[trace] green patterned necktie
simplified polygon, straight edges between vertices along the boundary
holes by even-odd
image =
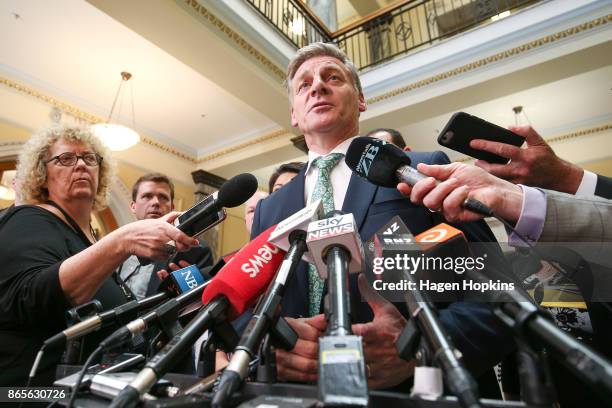
[[[312,165],[317,167],[319,171],[314,190],[310,199],[310,203],[321,198],[324,215],[334,210],[333,188],[330,179],[330,175],[331,171],[344,155],[340,153],[333,153],[326,156],[320,156],[312,162]],[[314,264],[309,264],[309,316],[313,316],[319,313],[323,287],[323,282],[320,278]]]

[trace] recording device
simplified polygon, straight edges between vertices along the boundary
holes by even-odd
[[[612,364],[598,353],[559,328],[549,319],[547,314],[542,312],[529,296],[520,290],[510,290],[501,294],[488,290],[484,294],[488,301],[496,303],[495,314],[520,337],[524,338],[531,345],[536,349],[544,346],[552,357],[556,358],[579,378],[584,382],[588,384],[606,400],[612,399]],[[441,224],[416,236],[418,242],[425,242],[425,250],[429,253],[435,253],[443,257],[446,253],[469,255],[470,251],[463,232],[445,224]],[[485,283],[490,280],[479,272],[473,270],[466,273],[467,278],[477,282]],[[487,275],[502,280],[508,279],[491,268],[487,268]],[[442,234],[435,232],[441,228],[452,230],[452,234]],[[460,240],[454,239],[449,245],[449,238],[460,236]]]
[[[322,219],[324,216],[321,200],[316,200],[297,212],[277,224],[277,226],[270,236],[270,242],[285,251],[288,251],[291,245],[289,238],[290,234],[295,230],[301,230],[306,231],[311,222]],[[307,262],[313,263],[313,259],[307,250],[303,255],[302,259]]]
[[[377,185],[394,189],[400,181],[413,186],[419,181],[428,178],[409,165],[411,161],[404,151],[392,144],[382,140],[370,137],[357,137],[351,143],[346,154],[345,161],[349,168],[358,175]],[[489,217],[494,215],[491,209],[479,201],[472,199],[467,199],[464,203],[464,207],[474,212]]]
[[[184,293],[201,285],[207,280],[196,265],[190,265],[186,267],[172,272],[160,283],[158,291],[177,293],[178,294]],[[222,262],[221,266],[217,270],[226,263]]]
[[[440,368],[448,386],[452,393],[456,395],[461,405],[465,408],[471,408],[480,407],[476,382],[460,360],[460,354],[445,331],[438,318],[436,309],[425,293],[420,290],[415,277],[410,271],[403,269],[400,273],[401,278],[415,285],[409,290],[404,291],[404,297],[411,317],[415,321],[419,331],[414,331],[414,323],[407,324],[396,344],[401,358],[408,360],[413,359],[418,341],[419,333],[425,341],[433,357],[434,363]],[[409,256],[419,256],[418,252],[414,246],[416,239],[398,216],[397,219],[398,228],[406,232],[399,234],[395,233],[385,234],[386,229],[381,230],[377,236],[379,242],[388,239],[391,244],[396,243],[405,248]],[[443,236],[440,232],[439,237]]]
[[[343,214],[335,215],[333,212],[330,218],[309,223],[307,237],[307,244],[320,276],[327,281],[328,293],[325,304],[325,312],[328,324],[325,335],[319,338],[319,348],[318,391],[319,399],[323,405],[336,405],[367,406],[369,401],[362,338],[352,334],[349,288],[348,289],[349,273],[359,273],[363,266],[364,251],[353,214]]]
[[[490,163],[501,164],[507,164],[510,159],[488,152],[471,148],[469,144],[471,140],[477,139],[481,139],[508,144],[519,147],[523,144],[524,138],[506,129],[464,112],[457,112],[452,115],[449,121],[440,133],[437,140],[440,145],[468,155],[475,158],[484,160]]]
[[[271,281],[274,273],[281,263],[284,253],[273,245],[268,242],[269,235],[276,226],[272,226],[240,250],[224,268],[209,282],[202,298],[203,307],[196,317],[157,354],[150,360],[134,379],[113,401],[110,407],[121,407],[134,405],[142,395],[150,389],[157,380],[167,372],[180,357],[190,350],[196,340],[215,323],[231,320],[240,315],[255,302]]]
[[[215,226],[226,218],[226,212],[224,208],[231,208],[241,205],[253,195],[257,189],[258,184],[256,178],[251,174],[247,173],[243,173],[232,178],[224,183],[218,191],[208,196],[174,219],[173,225],[187,235],[194,237]],[[175,256],[176,250],[174,242],[171,241],[167,243],[169,255]],[[137,257],[141,265],[149,265],[152,261],[147,258]]]
[[[181,231],[190,236],[196,236],[218,224],[226,218],[226,212],[224,208],[231,208],[241,205],[253,195],[257,189],[258,184],[256,178],[252,175],[248,173],[243,173],[232,178],[223,184],[220,189],[196,204],[175,219],[173,224]]]
[[[334,247],[343,247],[345,251],[348,251],[348,273],[358,273],[362,271],[363,267],[364,252],[363,245],[359,236],[357,226],[353,214],[342,214],[312,222],[308,225],[307,236],[307,244],[310,255],[321,279],[327,279],[328,265],[326,259],[328,250]]]
[[[227,366],[221,374],[212,403],[213,407],[223,407],[231,395],[239,389],[248,374],[249,365],[257,354],[264,336],[268,333],[272,326],[278,313],[285,289],[295,274],[296,269],[303,255],[307,251],[305,231],[311,221],[319,219],[322,211],[321,201],[317,200],[279,223],[270,235],[269,241],[287,252],[283,261],[267,291],[257,305],[249,322]]]
[[[275,272],[282,262],[285,252],[269,242],[269,238],[276,225],[263,232],[244,247],[235,255],[210,283],[203,294],[202,303],[207,304],[220,295],[231,299],[232,308],[229,316],[231,320],[241,315],[248,308],[250,304],[267,286],[272,279]]]

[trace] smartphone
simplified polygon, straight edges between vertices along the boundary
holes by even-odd
[[[476,139],[483,139],[513,145],[519,147],[524,142],[524,138],[506,129],[464,112],[458,112],[453,114],[449,121],[441,132],[437,139],[439,144],[451,149],[468,155],[477,159],[481,159],[490,163],[501,164],[507,164],[509,159],[492,153],[474,149],[469,146],[470,141]]]
[[[215,209],[214,204],[217,200],[218,190],[197,203],[175,219],[174,222],[174,226],[175,226],[187,235],[194,237],[218,224],[226,218],[226,213],[225,209]]]

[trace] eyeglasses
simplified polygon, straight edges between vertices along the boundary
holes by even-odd
[[[66,152],[59,155],[53,157],[44,162],[46,164],[54,160],[61,165],[67,167],[76,165],[78,159],[82,159],[84,163],[88,166],[92,167],[99,166],[104,158],[95,153],[85,153],[82,155],[78,155],[72,152]]]

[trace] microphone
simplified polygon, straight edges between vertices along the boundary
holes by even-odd
[[[262,233],[239,251],[221,271],[212,280],[207,283],[202,299],[204,306],[195,318],[158,353],[151,359],[128,386],[123,389],[113,401],[111,407],[131,406],[137,402],[139,397],[148,391],[160,377],[164,375],[182,355],[189,351],[194,342],[215,322],[231,320],[240,315],[255,302],[268,285],[281,262],[284,255],[283,251],[268,242],[270,234],[276,226],[274,225]]]
[[[175,321],[179,310],[187,307],[195,301],[200,299],[205,287],[213,280],[205,281],[198,268],[193,265],[187,267],[173,272],[161,283],[160,288],[163,294],[172,294],[172,298],[148,313],[135,319],[130,320],[122,327],[118,329],[100,343],[100,347],[105,350],[118,346],[140,334],[141,334],[155,323],[160,323],[170,320]],[[224,267],[225,263],[221,258],[214,266],[208,268],[204,268],[206,274],[214,276]],[[176,330],[170,329],[171,332]]]
[[[233,393],[237,391],[248,374],[249,364],[257,354],[262,340],[274,322],[287,285],[292,280],[300,260],[307,251],[305,231],[311,221],[319,219],[322,212],[321,200],[317,200],[279,223],[271,233],[269,241],[278,247],[287,252],[281,265],[262,299],[257,305],[249,322],[227,366],[222,373],[212,403],[213,407],[222,407]]]
[[[556,326],[541,310],[527,294],[520,290],[508,290],[501,294],[491,291],[484,292],[488,300],[497,304],[495,313],[504,323],[518,334],[524,336],[530,344],[537,343],[544,345],[550,354],[558,358],[570,370],[607,400],[612,399],[612,364],[605,358],[588,346],[580,342],[570,335]],[[426,246],[428,253],[437,253],[441,256],[447,253],[449,245],[452,253],[470,254],[469,248],[463,232],[445,224],[440,224],[416,236],[417,241]],[[482,273],[469,269],[466,273],[469,278],[484,285],[490,282]],[[505,276],[488,268],[486,272],[501,280],[508,280]],[[440,230],[448,230],[450,233],[441,233]],[[454,236],[461,239],[453,239],[453,243],[449,243]],[[532,394],[531,398],[540,397]]]
[[[244,173],[233,177],[222,185],[218,191],[210,195],[203,200],[199,202],[175,219],[174,225],[180,230],[191,236],[196,236],[220,222],[225,218],[225,213],[224,208],[232,208],[240,205],[247,201],[256,191],[258,186],[257,180],[252,174]],[[219,211],[224,214],[218,215]]]
[[[218,191],[211,194],[174,219],[173,225],[187,235],[192,236],[197,236],[221,222],[226,218],[226,212],[224,208],[230,208],[238,206],[244,203],[254,194],[258,186],[257,180],[252,174],[244,173],[233,177],[222,185]],[[137,257],[142,266],[150,264],[152,261],[147,258]],[[176,251],[174,241],[168,243],[170,251],[168,255],[173,255]]]
[[[433,356],[433,360],[440,368],[448,386],[452,393],[457,396],[461,406],[468,408],[480,407],[476,382],[460,360],[460,354],[445,331],[438,318],[436,309],[425,293],[420,290],[412,271],[403,268],[400,273],[401,277],[409,283],[409,289],[404,291],[404,296],[410,315],[415,321]],[[390,255],[382,249],[388,250],[395,246],[398,250],[392,251],[398,255],[403,247],[404,253],[409,252],[409,256],[418,256],[419,249],[415,250],[409,245],[418,241],[410,232],[401,219],[397,216],[393,218],[394,222],[403,233],[388,230],[384,227],[376,235],[377,251],[378,255]],[[415,332],[409,323],[396,343],[400,357],[407,359],[411,358],[412,347],[415,342]],[[426,241],[433,234],[429,232],[420,235],[421,239]],[[439,233],[440,238],[445,235]]]
[[[360,273],[363,268],[364,250],[353,214],[337,214],[331,213],[333,217],[309,223],[306,242],[321,278],[327,279],[328,293],[325,304],[325,310],[328,323],[325,335],[319,338],[319,367],[318,396],[323,405],[344,405],[367,406],[369,401],[362,338],[352,334],[349,288],[348,289],[349,273]]]
[[[428,178],[410,166],[411,160],[403,150],[392,144],[382,140],[370,137],[357,137],[351,143],[346,154],[345,161],[349,168],[358,175],[377,185],[394,189],[400,181],[413,186],[419,181]],[[492,210],[478,200],[468,198],[463,204],[469,210],[488,217],[494,216]]]

